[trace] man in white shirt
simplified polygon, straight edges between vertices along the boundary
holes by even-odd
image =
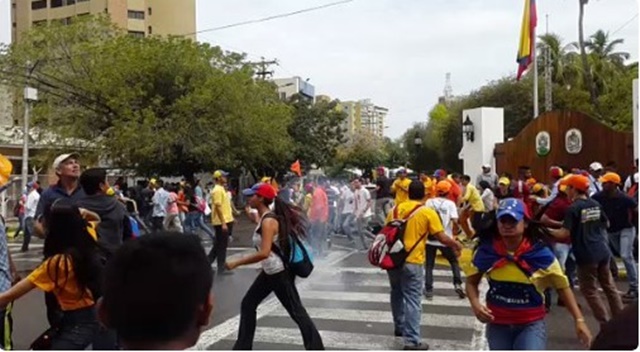
[[[589,176],[590,184],[588,194],[589,196],[593,196],[594,194],[599,192],[603,190],[602,185],[599,179],[604,173],[604,169],[601,163],[597,162],[592,162],[589,167]]]
[[[356,223],[356,235],[361,239],[363,250],[367,250],[368,246],[365,240],[364,231],[370,221],[373,214],[371,209],[373,202],[369,190],[363,187],[360,179],[356,178],[353,182],[354,194],[354,215]]]
[[[38,191],[38,184],[32,181],[27,184],[27,188],[28,192],[27,199],[25,205],[25,221],[24,236],[21,251],[26,253],[28,250],[31,237],[34,232],[35,218],[36,211],[40,198],[40,194]]]
[[[353,213],[355,208],[355,204],[354,194],[352,189],[352,185],[348,184],[344,184],[340,189],[340,194],[339,203],[341,231],[353,243],[353,239],[351,236],[354,230],[354,218]]]
[[[164,182],[161,180],[156,180],[156,189],[154,194],[152,198],[153,207],[152,214],[152,232],[164,231],[164,221],[167,214],[167,205],[169,204],[169,200],[170,194],[164,188]]]
[[[450,264],[453,275],[453,282],[455,291],[462,300],[466,297],[462,288],[462,282],[459,263],[453,250],[435,239],[433,239],[429,235],[426,247],[426,255],[425,292],[425,298],[429,299],[433,299],[433,273],[437,252],[440,251]],[[449,237],[453,239],[453,228],[459,217],[456,205],[453,201],[449,200],[447,196],[452,186],[448,181],[441,181],[436,184],[437,197],[427,201],[426,206],[436,211],[440,218],[443,225],[445,234]]]

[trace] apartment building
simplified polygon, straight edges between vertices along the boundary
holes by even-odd
[[[381,138],[384,137],[385,123],[389,110],[386,108],[375,105],[370,99],[363,99],[365,100],[340,102],[339,109],[347,114],[347,118],[343,123],[343,128],[347,131],[346,134],[349,139],[360,130],[366,130]]]
[[[113,21],[120,27],[125,29],[132,35],[143,37],[151,35],[185,35],[195,40],[196,22],[195,12],[196,8],[196,0],[12,0],[12,41],[18,41],[22,32],[26,31],[35,25],[50,23],[52,21],[61,21],[67,24],[73,21],[73,17],[104,13],[108,13]]]

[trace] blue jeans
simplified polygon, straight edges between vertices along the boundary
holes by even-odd
[[[487,324],[486,335],[490,350],[542,350],[546,349],[546,343],[547,337],[545,321],[543,319],[538,321],[526,324],[509,325]]]
[[[198,212],[190,212],[185,215],[184,224],[184,233],[187,234],[196,234],[196,231],[199,226],[199,217],[200,213]]]
[[[191,212],[187,213],[185,218],[184,225],[184,232],[193,234],[197,236],[197,229],[199,228],[203,230],[210,238],[213,242],[215,239],[215,235],[211,228],[204,222],[204,214],[196,211],[197,212]]]
[[[411,346],[415,346],[421,343],[420,327],[422,308],[421,301],[424,282],[424,269],[423,265],[406,263],[402,268],[388,271],[391,289],[391,306],[395,329],[397,331],[402,332],[406,345]]]
[[[623,261],[626,270],[630,288],[629,290],[638,291],[638,280],[637,269],[633,254],[633,246],[635,238],[635,228],[628,228],[617,232],[608,232],[609,236],[609,244],[615,252],[619,253]]]

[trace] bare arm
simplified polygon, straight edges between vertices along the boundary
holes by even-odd
[[[560,297],[564,303],[567,309],[574,319],[575,323],[576,334],[581,342],[585,348],[589,348],[592,341],[592,336],[590,331],[588,327],[585,322],[584,317],[577,303],[574,295],[572,291],[569,287],[557,290]]]
[[[278,221],[270,217],[263,220],[261,229],[262,231],[262,243],[259,251],[255,253],[232,262],[228,262],[226,265],[227,269],[231,270],[239,266],[241,266],[256,263],[268,258],[271,252],[273,243],[273,239],[278,232],[279,226]]]
[[[541,219],[542,224],[548,227],[555,228],[560,228],[563,226],[563,222],[554,220],[549,217],[545,214],[544,214]]]
[[[554,237],[560,240],[562,240],[570,237],[570,231],[565,228],[561,228],[559,229],[550,229],[550,234]]]
[[[462,249],[462,245],[458,242],[449,237],[442,231],[435,234],[434,235],[437,239],[438,241],[447,246],[453,249],[459,257],[460,252]]]
[[[6,307],[10,303],[18,299],[32,290],[37,287],[27,278],[23,279],[15,285],[11,287],[8,291],[3,292],[0,296],[0,307]]]
[[[473,311],[477,319],[484,323],[488,323],[493,321],[494,317],[489,309],[480,302],[479,291],[479,285],[482,278],[482,274],[478,273],[467,277],[465,287],[467,296],[470,302]]]

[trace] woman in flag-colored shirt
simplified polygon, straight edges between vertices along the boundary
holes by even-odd
[[[508,198],[501,201],[492,227],[479,233],[480,243],[475,251],[471,264],[463,268],[467,275],[466,290],[474,313],[479,320],[487,324],[487,338],[490,350],[531,350],[546,349],[546,336],[544,290],[548,288],[554,288],[565,303],[569,313],[573,316],[577,337],[587,349],[592,337],[569,285],[568,281],[554,255],[540,238],[544,235],[543,228],[539,223],[531,220],[526,207],[522,201],[514,198]],[[488,279],[489,287],[486,297],[486,305],[480,302],[478,287],[483,275]]]

